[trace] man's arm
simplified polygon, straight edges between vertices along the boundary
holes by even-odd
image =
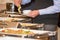
[[[23,5],[27,4],[31,2],[31,0],[22,0],[22,3],[21,4]]]
[[[18,7],[20,5],[21,5],[22,0],[14,0],[14,4]]]
[[[52,14],[60,12],[60,0],[52,0],[54,1],[54,5],[44,9],[40,9],[39,11],[40,15],[48,14]]]
[[[36,10],[31,11],[27,16],[34,18],[39,15],[51,14],[57,13],[60,12],[60,0],[52,0],[54,1],[54,5],[44,9]]]

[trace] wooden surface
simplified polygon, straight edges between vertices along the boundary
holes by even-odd
[[[9,17],[9,15],[4,13],[5,12],[1,13],[0,12],[0,17]]]
[[[0,21],[0,28],[17,28],[17,27],[19,23],[20,22],[3,22],[1,23]],[[4,23],[6,24],[3,24]]]
[[[58,40],[60,40],[60,28],[58,28]]]
[[[6,9],[6,4],[0,4],[0,10],[2,10]]]

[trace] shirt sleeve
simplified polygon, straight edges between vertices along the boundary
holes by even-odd
[[[40,15],[51,14],[57,13],[60,12],[60,0],[52,0],[54,1],[54,5],[44,9],[40,9],[39,11]]]
[[[22,0],[22,3],[21,4],[23,5],[27,4],[31,2],[31,0]]]

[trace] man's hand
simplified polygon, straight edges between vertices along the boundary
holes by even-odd
[[[34,18],[39,15],[39,11],[38,10],[34,10],[30,12],[27,16]]]
[[[23,0],[14,0],[14,4],[18,7],[20,4],[21,6],[21,1]]]

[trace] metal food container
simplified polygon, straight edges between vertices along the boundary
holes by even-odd
[[[44,24],[40,24],[32,23],[22,23],[20,22],[17,28],[21,28],[28,29],[40,30],[44,30]]]
[[[14,12],[15,9],[13,8],[15,8],[13,3],[6,3],[6,7],[7,11]]]
[[[24,22],[25,23],[30,22],[31,23],[32,22],[32,18],[29,17],[24,15],[19,15],[18,13],[16,14],[9,14],[9,17],[13,18],[17,18],[21,19],[21,18],[25,20],[19,20],[21,21],[17,20],[14,22]]]
[[[4,28],[5,29],[0,29],[0,34],[5,35],[6,38],[6,36],[10,37],[8,36],[13,37],[15,37],[16,39],[16,37],[21,39],[22,37],[23,39],[24,40],[24,39],[29,40],[30,39],[31,40],[35,39],[33,40],[48,40],[49,37],[48,34],[50,31],[47,31],[35,30],[24,29],[20,29],[19,27],[19,29],[15,28],[5,28],[7,29]],[[35,34],[30,35],[32,34],[27,35],[23,34],[19,34],[9,33],[2,32],[2,30],[5,30],[8,29],[11,30],[9,29],[13,30],[18,31],[16,30],[21,30],[33,32]],[[12,40],[12,39],[11,38],[11,40]]]

